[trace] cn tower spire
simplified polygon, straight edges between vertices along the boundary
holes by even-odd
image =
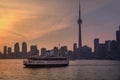
[[[79,1],[79,18],[81,18],[81,11],[80,0]]]
[[[79,1],[79,17],[78,21],[79,29],[78,42],[78,47],[81,48],[82,46],[82,40],[81,27],[82,22],[81,17],[81,11],[80,0]]]

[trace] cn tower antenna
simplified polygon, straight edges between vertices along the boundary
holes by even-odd
[[[80,0],[79,1],[79,19],[81,16],[81,9]]]

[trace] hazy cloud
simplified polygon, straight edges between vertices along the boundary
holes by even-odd
[[[6,39],[6,43],[8,38],[9,41],[9,39],[15,41],[21,41],[26,40],[30,42],[28,43],[33,43],[33,42],[41,44],[41,46],[45,44],[42,43],[48,43],[50,42],[49,46],[54,46],[55,44],[62,43],[62,44],[67,43],[65,44],[70,45],[74,42],[78,42],[77,41],[78,34],[77,36],[78,30],[77,20],[78,18],[78,4],[79,0],[1,0],[0,3],[0,21],[1,25],[0,29],[5,27],[8,29],[7,31],[3,30],[2,32],[7,34],[9,35],[3,36],[2,35],[1,39]],[[120,10],[119,11],[120,4],[119,6],[120,1],[118,0],[81,0],[81,6],[82,18],[83,22],[82,26],[83,43],[91,46],[93,43],[93,39],[96,37],[102,37],[101,32],[103,31],[105,32],[105,36],[103,40],[108,39],[106,38],[113,39],[114,39],[114,36],[112,36],[106,37],[110,34],[106,32],[112,31],[111,35],[112,34],[114,34],[114,30],[116,30],[115,26],[119,25],[120,17],[119,18]],[[107,30],[108,28],[109,25],[109,31]],[[89,40],[90,38],[91,36],[91,40]],[[72,47],[73,46],[69,47],[72,48]],[[104,27],[104,31],[103,29]]]

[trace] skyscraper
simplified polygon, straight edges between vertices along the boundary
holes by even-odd
[[[82,21],[81,18],[81,9],[80,4],[80,0],[79,1],[79,17],[78,22],[79,28],[78,41],[78,47],[81,48],[82,46],[82,41],[81,28]]]
[[[120,27],[119,25],[119,30],[116,31],[116,38],[117,42],[120,42]]]
[[[120,51],[120,27],[119,25],[119,30],[116,31],[116,38],[118,46],[118,50]]]
[[[27,53],[27,44],[28,43],[24,42],[22,44],[22,53],[25,53],[23,54]]]
[[[75,53],[77,49],[77,44],[75,42],[73,45],[73,52]]]
[[[12,54],[12,48],[10,47],[8,47],[8,54]]]
[[[30,55],[39,55],[39,50],[38,50],[36,45],[31,45],[30,48]]]
[[[94,52],[96,52],[97,48],[97,47],[99,44],[99,39],[97,38],[95,39],[94,40]]]
[[[14,46],[14,53],[16,54],[20,53],[19,43],[16,43]]]
[[[46,48],[41,48],[41,56],[45,56],[47,51]]]
[[[4,51],[3,52],[5,56],[7,53],[7,46],[4,46]]]

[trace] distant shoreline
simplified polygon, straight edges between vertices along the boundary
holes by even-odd
[[[120,59],[70,59],[70,61],[81,60],[111,60],[120,61]],[[20,59],[16,58],[12,58],[15,59],[19,59],[17,60],[22,59],[28,59],[26,58],[18,58]],[[11,59],[12,60],[11,58],[8,58],[4,59],[0,59],[1,60]]]

